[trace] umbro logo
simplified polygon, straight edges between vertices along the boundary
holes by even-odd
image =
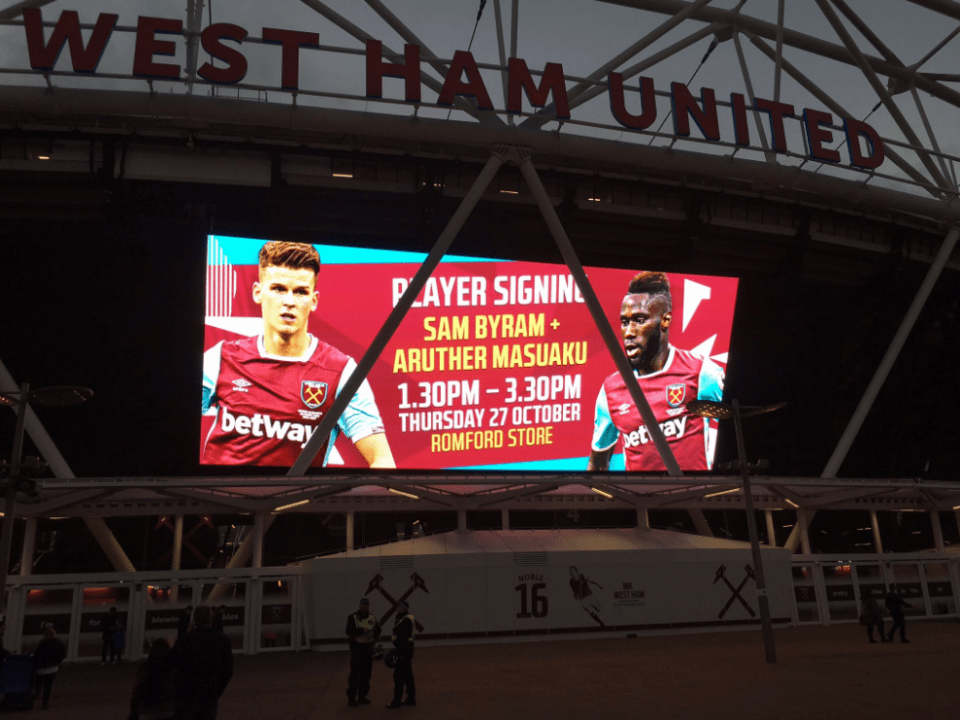
[[[617,413],[620,415],[625,415],[630,411],[633,406],[628,403],[622,403],[618,408]]]
[[[234,390],[238,392],[248,392],[248,388],[253,385],[251,382],[243,378],[240,378],[232,381]]]

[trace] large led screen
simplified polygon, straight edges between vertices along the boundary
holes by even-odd
[[[566,265],[447,256],[437,268],[312,463],[316,467],[488,470],[664,470],[664,466]],[[201,438],[201,464],[291,467],[424,260],[415,253],[210,236],[208,246]],[[645,268],[586,268],[588,277],[674,453],[684,471],[707,470],[712,464],[717,426],[685,411],[689,399],[721,399],[735,304],[737,279],[655,272]]]

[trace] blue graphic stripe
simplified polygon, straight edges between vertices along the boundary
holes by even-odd
[[[588,456],[570,458],[486,465],[450,467],[443,469],[450,470],[481,471],[522,471],[527,472],[546,471],[550,472],[563,471],[569,471],[584,472],[587,466]],[[625,471],[625,463],[622,454],[616,454],[611,457],[609,470],[616,472]]]
[[[322,264],[327,265],[358,264],[377,264],[412,263],[421,264],[427,257],[427,253],[382,249],[347,247],[313,244],[320,254]],[[223,251],[224,260],[223,264],[229,263],[233,265],[258,265],[258,253],[266,240],[221,236],[208,236],[208,243],[218,242]],[[511,262],[505,260],[486,258],[478,258],[454,255],[448,255],[443,258],[443,263]]]

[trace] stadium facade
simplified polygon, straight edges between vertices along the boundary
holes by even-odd
[[[30,647],[50,622],[66,637],[73,660],[99,655],[99,617],[113,604],[124,614],[133,658],[176,625],[177,612],[200,601],[226,605],[225,628],[238,651],[343,647],[323,618],[341,616],[364,594],[384,616],[402,595],[417,604],[428,642],[461,642],[734,628],[759,624],[759,599],[744,510],[757,519],[775,624],[855,621],[860,600],[897,584],[918,617],[957,617],[960,486],[951,393],[957,345],[957,95],[943,20],[960,21],[960,5],[945,0],[895,3],[891,17],[822,0],[812,17],[791,18],[781,2],[751,16],[736,3],[628,0],[579,4],[570,16],[550,21],[537,3],[497,1],[458,21],[478,42],[464,50],[444,23],[448,9],[403,20],[383,3],[292,2],[276,27],[226,5],[190,0],[186,9],[79,7],[58,1],[17,3],[0,12],[5,40],[0,136],[2,280],[13,296],[4,313],[0,387],[13,408],[0,427],[4,441],[16,433],[17,389],[75,383],[94,388],[94,399],[75,409],[25,411],[25,452],[50,465],[37,479],[38,495],[16,495],[13,546],[6,647]],[[368,251],[401,253],[411,268],[381,314],[361,312],[377,293],[372,262],[350,280],[359,319],[323,325],[340,344],[357,339],[354,392],[369,372],[384,415],[396,413],[375,373],[400,373],[393,337],[430,302],[421,293],[451,258],[498,259],[496,268],[554,265],[576,280],[578,307],[611,374],[627,364],[603,297],[625,291],[589,284],[603,269],[664,271],[683,286],[684,314],[711,277],[739,278],[727,346],[688,341],[727,370],[725,398],[786,408],[743,423],[750,463],[762,457],[745,498],[743,474],[679,467],[670,449],[668,424],[643,420],[664,470],[586,472],[590,433],[543,456],[399,463],[396,470],[362,469],[340,445],[343,463],[310,466],[344,407],[331,410],[289,469],[198,464],[200,370],[206,332],[244,334],[249,313],[222,310],[248,292],[234,280],[257,263],[209,259],[236,238],[294,241],[347,249],[338,273]],[[548,445],[547,428],[575,418],[555,405],[549,382],[525,404],[551,421],[515,421],[527,444]],[[428,433],[386,425],[396,458],[416,457]],[[923,45],[892,45],[895,13],[906,13],[927,31]],[[571,370],[564,390],[590,427],[598,384],[572,394]],[[733,428],[720,421],[715,457],[720,464],[739,455]],[[470,367],[441,389],[461,393],[487,368]],[[444,615],[453,606],[477,609],[469,628]],[[513,295],[505,307],[519,317],[530,309]],[[642,415],[642,392],[623,377]]]

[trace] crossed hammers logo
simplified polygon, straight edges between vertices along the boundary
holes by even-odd
[[[755,617],[755,612],[745,600],[741,594],[741,592],[749,580],[755,580],[754,570],[749,564],[745,565],[746,575],[740,584],[735,588],[725,575],[726,569],[722,563],[716,572],[713,583],[715,584],[721,580],[726,584],[733,594],[719,613],[718,618],[722,619],[731,607],[734,601],[737,600],[746,608],[751,617]]]
[[[392,605],[380,620],[384,624],[395,612],[400,601],[405,601],[413,594],[415,590],[420,589],[427,593],[430,593],[424,582],[423,578],[415,572],[411,575],[412,585],[399,599],[395,599],[382,587],[381,583],[384,578],[379,573],[372,578],[364,595],[368,595],[374,590],[376,590]],[[417,630],[422,632],[424,629],[420,622],[414,619],[415,625]]]

